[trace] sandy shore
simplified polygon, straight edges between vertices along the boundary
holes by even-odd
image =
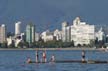
[[[101,49],[88,48],[84,48],[86,47],[82,48],[0,48],[0,50],[99,50]]]

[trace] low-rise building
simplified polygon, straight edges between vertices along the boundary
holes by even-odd
[[[102,41],[103,40],[105,35],[103,30],[102,29],[101,27],[100,29],[97,33],[96,31],[95,37],[98,38],[98,41]]]
[[[11,36],[7,38],[7,44],[8,46],[12,44],[13,40],[13,38]]]
[[[48,30],[46,31],[45,31],[41,34],[41,38],[45,41],[44,42],[55,40],[54,39],[53,33]]]
[[[62,32],[57,29],[54,31],[54,36],[57,41],[61,40],[62,38]]]

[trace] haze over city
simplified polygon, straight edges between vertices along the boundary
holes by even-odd
[[[49,24],[49,29],[53,30],[57,28],[61,29],[61,24],[63,21],[67,21],[71,24],[72,24],[72,20],[77,16],[80,16],[83,22],[84,21],[85,21],[90,24],[99,25],[104,25],[104,26],[108,24],[108,14],[107,16],[108,11],[107,6],[108,8],[108,1],[106,0],[10,0],[12,1],[6,0],[0,0],[0,24],[6,24],[8,31],[14,32],[14,26],[15,22],[20,21],[22,22],[21,26],[24,27],[30,22],[31,22],[36,25],[36,30],[38,31],[42,31],[46,29],[45,26]],[[22,30],[25,30],[25,28],[22,28]]]

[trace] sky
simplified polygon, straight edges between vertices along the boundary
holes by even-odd
[[[21,30],[23,30],[24,31],[27,24],[31,22],[34,24],[35,24],[36,30],[38,32],[43,31],[47,29],[54,30],[57,28],[60,29],[61,27],[61,23],[64,21],[68,21],[71,26],[73,20],[78,16],[82,19],[80,20],[87,22],[88,24],[101,25],[106,26],[108,23],[108,0],[0,0],[0,24],[6,24],[9,33],[10,32],[14,32],[15,27],[14,29],[15,22],[21,21],[22,22],[21,26]]]

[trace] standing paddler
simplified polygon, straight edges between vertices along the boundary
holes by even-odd
[[[85,51],[83,49],[82,54],[82,62],[83,62],[87,61],[85,59]]]
[[[39,61],[38,49],[37,51],[36,49],[36,63],[40,62]]]
[[[45,50],[42,54],[43,62],[47,62],[46,56],[46,52]]]
[[[31,59],[32,58],[28,57],[26,63],[31,63]]]
[[[51,57],[51,62],[54,62],[55,60],[55,56],[53,54]]]

